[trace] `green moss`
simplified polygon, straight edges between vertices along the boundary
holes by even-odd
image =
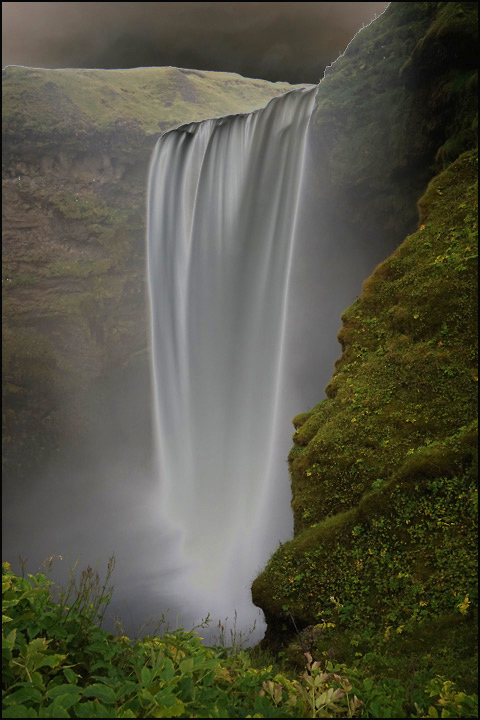
[[[438,137],[443,133],[443,137],[435,157],[437,164],[445,166],[461,154],[478,143],[477,132],[478,123],[477,104],[478,70],[477,66],[478,44],[478,3],[439,3],[436,17],[426,33],[418,42],[412,53],[412,62],[404,76],[408,83],[416,76],[430,88],[425,108],[430,118],[431,131]]]
[[[63,260],[52,263],[46,268],[45,273],[46,277],[61,277],[84,278],[94,275],[101,275],[109,271],[113,264],[111,259],[106,258],[95,262],[87,261],[69,261]]]
[[[357,668],[361,675],[376,683],[395,679],[411,691],[420,686],[431,676],[441,674],[450,674],[454,666],[459,685],[467,692],[476,692],[478,683],[472,658],[476,652],[476,639],[472,631],[472,625],[477,619],[456,613],[437,616],[434,621],[426,620],[418,623],[414,633],[389,631],[387,639],[383,636],[379,645],[372,637],[371,633],[339,628],[333,623],[321,623],[307,628],[288,644],[284,652],[289,664],[301,668],[304,664],[304,652],[308,651],[315,657],[323,658],[338,663],[345,663],[348,667]],[[406,715],[396,714],[392,717],[401,717]]]
[[[62,137],[62,150],[75,146],[84,151],[92,137],[98,147],[107,144],[117,157],[115,145],[127,146],[129,142],[136,146],[144,138],[183,123],[231,113],[244,112],[263,106],[273,97],[293,88],[286,83],[273,83],[245,78],[231,73],[202,72],[185,70],[169,67],[120,70],[68,69],[47,70],[10,66],[3,70],[3,116],[4,132],[11,144],[33,140],[36,147],[58,147]]]
[[[476,410],[474,395],[476,388],[476,305],[472,291],[476,276],[476,159],[474,154],[468,154],[432,182],[419,204],[424,220],[420,230],[408,238],[394,255],[380,266],[365,284],[362,296],[343,316],[343,327],[339,335],[344,351],[329,389],[329,398],[295,424],[294,443],[306,449],[290,455],[296,529],[304,528],[303,516],[307,509],[312,521],[353,506],[377,478],[389,476],[402,457],[424,444],[425,439],[431,442],[471,420]]]
[[[321,641],[316,643],[317,657],[323,652],[336,661],[362,663],[359,657],[376,652],[395,676],[398,663],[392,664],[388,657],[400,652],[399,646],[404,643],[417,664],[425,654],[430,656],[427,665],[439,672],[432,650],[436,647],[441,657],[446,653],[445,638],[438,636],[433,647],[426,646],[420,641],[442,616],[451,630],[462,621],[462,603],[468,598],[466,615],[470,632],[477,598],[475,551],[476,545],[477,491],[473,461],[476,445],[468,431],[469,441],[464,443],[465,433],[451,438],[444,446],[450,476],[426,477],[420,473],[413,477],[409,468],[402,468],[383,489],[365,496],[356,508],[328,519],[300,535],[277,551],[264,574],[253,583],[254,598],[278,616],[293,614],[298,625],[319,624],[324,629]],[[452,650],[448,670],[449,677],[458,677]],[[476,677],[470,654],[470,682]],[[456,462],[452,458],[452,449],[457,446]],[[369,671],[373,670],[366,656],[365,665]]]
[[[396,667],[388,657],[404,651],[391,638],[418,646],[414,654],[418,663],[429,650],[418,641],[427,626],[441,617],[462,619],[462,602],[468,597],[467,616],[471,619],[476,600],[476,515],[477,319],[476,312],[477,153],[469,151],[433,180],[419,203],[423,223],[364,284],[362,295],[344,314],[340,338],[343,350],[326,400],[295,419],[294,447],[289,458],[292,480],[295,538],[278,550],[252,587],[253,597],[271,619],[294,617],[298,626],[334,622],[336,629],[326,645],[335,647],[337,659],[355,658],[349,639],[357,632],[365,646],[361,654],[376,653],[391,669]],[[445,655],[445,642],[439,639],[430,665],[435,668],[443,657],[453,677],[461,673],[455,666],[455,651]]]
[[[434,20],[426,33],[418,42],[413,53],[414,62],[423,65],[425,69],[431,70],[439,65],[451,65],[452,54],[457,64],[469,65],[477,50],[478,30],[477,26],[478,14],[478,3],[472,2],[444,2],[438,4],[438,11]]]
[[[79,220],[88,218],[90,221],[97,222],[105,219],[107,215],[106,203],[103,199],[93,194],[88,195],[79,193],[71,194],[62,194],[53,195],[50,200],[52,204],[66,219]]]

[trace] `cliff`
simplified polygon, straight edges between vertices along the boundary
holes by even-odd
[[[321,82],[312,121],[309,191],[325,211],[325,233],[311,238],[312,246],[324,241],[350,262],[367,254],[370,262],[384,260],[365,282],[361,296],[343,315],[342,354],[322,402],[295,418],[294,446],[290,454],[296,537],[279,549],[253,585],[253,600],[264,610],[269,626],[266,642],[302,663],[304,651],[361,666],[373,676],[411,677],[412,667],[444,674],[472,687],[476,590],[474,562],[475,517],[476,319],[475,309],[476,175],[476,3],[392,3],[384,15],[359,34]],[[102,423],[116,427],[119,393],[132,393],[125,443],[148,437],[149,395],[144,267],[144,204],[146,172],[150,150],[159,132],[182,122],[255,107],[287,88],[225,75],[168,69],[120,71],[46,71],[9,68],[4,77],[4,389],[5,461],[10,474],[24,477],[47,461],[68,436],[79,440]],[[304,272],[316,273],[314,262]]]
[[[266,641],[300,663],[304,652],[361,667],[373,677],[411,678],[416,671],[440,672],[468,687],[475,686],[476,554],[476,402],[477,395],[476,342],[477,173],[476,128],[475,3],[393,3],[382,17],[357,36],[320,85],[314,117],[317,151],[329,182],[317,186],[343,214],[342,229],[363,244],[398,245],[401,237],[415,229],[364,283],[360,297],[343,314],[339,339],[343,350],[322,402],[294,419],[294,445],[289,455],[295,523],[295,538],[279,548],[252,587],[254,602],[264,609],[269,625]]]
[[[148,349],[148,316],[145,299],[145,200],[149,158],[155,141],[164,130],[189,121],[255,109],[292,86],[247,79],[238,75],[171,68],[144,68],[129,70],[50,70],[9,67],[3,71],[3,297],[3,417],[4,469],[12,476],[24,478],[33,472],[36,478],[43,467],[60,452],[85,451],[95,445],[98,428],[111,428],[110,434],[124,437],[122,442],[145,449],[147,457],[150,434],[150,397]]]

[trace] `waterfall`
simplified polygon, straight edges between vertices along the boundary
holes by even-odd
[[[163,522],[177,535],[185,568],[184,593],[200,612],[230,613],[237,609],[248,623],[255,613],[250,598],[249,585],[276,546],[292,534],[277,505],[288,503],[279,491],[278,466],[285,466],[288,447],[282,447],[280,461],[276,445],[280,403],[283,391],[282,364],[285,335],[289,277],[308,124],[317,86],[295,90],[271,100],[266,107],[249,114],[229,116],[181,126],[163,135],[158,141],[151,162],[148,203],[148,264],[153,356],[154,406]]]

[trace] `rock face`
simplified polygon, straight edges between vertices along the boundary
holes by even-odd
[[[341,314],[360,292],[362,282],[418,225],[417,201],[436,172],[476,143],[476,4],[392,3],[382,16],[358,33],[344,53],[327,71],[319,87],[310,129],[304,211],[299,218],[303,225],[299,236],[303,244],[295,267],[306,290],[295,313],[294,346],[305,359],[306,366],[298,361],[302,403],[292,414],[320,399],[329,380],[335,357],[334,344]],[[315,311],[326,304],[330,307],[328,313]],[[337,296],[336,288],[343,288],[343,301]]]
[[[343,315],[339,339],[343,351],[326,391],[327,399],[294,419],[294,446],[289,454],[295,524],[295,539],[281,546],[252,587],[254,602],[264,609],[269,625],[267,641],[276,646],[282,640],[291,658],[302,660],[304,650],[396,676],[404,672],[395,655],[412,662],[462,680],[463,684],[475,683],[472,621],[476,599],[476,314],[477,154],[474,150],[476,122],[476,80],[474,43],[476,3],[393,3],[381,18],[358,35],[321,83],[314,117],[317,153],[328,182],[317,186],[345,218],[341,231],[357,235],[360,243],[398,244],[415,222],[416,229],[364,283],[361,296]],[[295,641],[290,638],[301,628],[310,628]],[[306,632],[311,646],[304,648]]]
[[[381,17],[357,34],[341,57],[327,69],[318,91],[312,134],[316,167],[323,169],[316,190],[327,196],[339,220],[346,215],[354,227],[357,239],[367,249],[375,238],[385,248],[394,248],[417,223],[416,203],[434,173],[444,164],[452,161],[476,143],[476,71],[477,12],[476,3],[407,3],[391,3]]]
[[[3,360],[3,397],[4,469],[21,479],[38,470],[61,448],[83,449],[86,436],[95,438],[96,428],[111,426],[111,435],[121,432],[146,449],[149,443],[150,397],[147,314],[145,299],[145,200],[148,165],[152,146],[162,131],[188,121],[255,109],[292,86],[246,79],[238,75],[163,68],[147,68],[131,70],[44,70],[9,67],[3,73]],[[125,418],[121,429],[116,424],[127,408],[133,417]]]

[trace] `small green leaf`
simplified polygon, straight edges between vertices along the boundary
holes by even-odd
[[[72,694],[64,694],[55,698],[50,708],[56,707],[60,707],[64,709],[68,709],[78,701],[79,697]]]
[[[53,668],[59,666],[66,657],[66,655],[55,654],[53,655],[49,655],[42,658],[36,663],[36,669],[46,666]]]
[[[5,705],[20,704],[24,702],[40,703],[42,699],[42,694],[36,688],[29,686],[25,686],[3,697],[3,702]]]
[[[43,638],[36,638],[29,643],[27,647],[27,655],[30,656],[38,652],[47,650],[48,642]]]
[[[86,701],[88,702],[77,703],[73,708],[76,718],[99,718],[103,719],[116,717],[115,710],[113,707],[107,707],[96,701]]]
[[[168,707],[162,706],[155,709],[152,714],[152,717],[157,718],[172,718],[181,716],[185,711],[185,707],[182,702],[178,700],[172,705]]]
[[[155,699],[151,692],[147,689],[143,688],[139,694],[139,697],[147,703],[152,703]]]
[[[5,637],[4,643],[11,647],[15,644],[16,636],[16,629],[15,629],[10,632],[6,638]]]
[[[152,680],[152,672],[148,667],[144,666],[141,671],[141,680],[143,685],[146,686],[150,685]]]
[[[172,662],[168,657],[165,660],[164,666],[159,674],[160,677],[164,682],[169,683],[172,679],[174,677],[175,673],[174,667]]]
[[[82,689],[70,684],[60,684],[62,685],[57,685],[49,689],[46,694],[48,698],[54,699],[64,695],[68,695],[77,699],[82,695]]]
[[[133,681],[127,680],[117,687],[116,696],[117,694],[117,699],[121,699],[136,693],[137,688],[137,684]]]
[[[42,675],[38,672],[33,672],[31,675],[31,681],[33,685],[43,691],[45,687]]]
[[[180,664],[179,668],[181,673],[184,674],[188,674],[192,672],[194,664],[194,659],[191,657],[184,659]]]
[[[7,708],[2,711],[2,718],[37,718],[38,716],[36,712],[33,708],[28,708],[22,705],[14,705]]]
[[[65,677],[70,684],[75,685],[77,684],[78,679],[78,675],[70,668],[64,668],[63,671]]]
[[[182,700],[182,701],[187,702],[192,698],[194,691],[194,684],[193,680],[191,676],[187,676],[181,678],[178,684],[178,694]]]
[[[66,708],[59,704],[56,701],[46,708],[44,708],[43,712],[42,717],[61,718],[71,718]]]
[[[114,690],[110,687],[106,685],[102,684],[96,683],[84,689],[83,693],[85,697],[94,697],[104,703],[110,704],[116,702],[116,694]]]

